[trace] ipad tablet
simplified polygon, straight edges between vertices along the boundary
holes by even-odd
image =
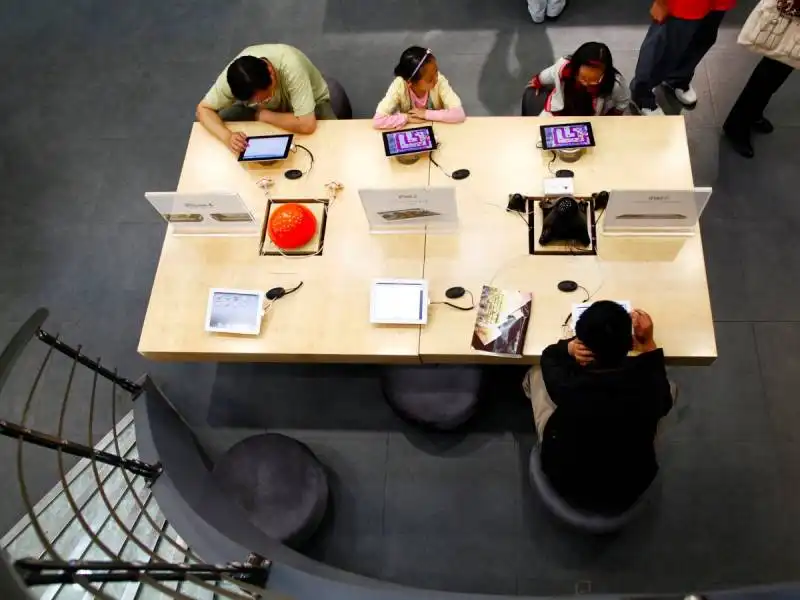
[[[551,125],[544,125],[540,127],[541,133],[541,141],[542,149],[547,150],[554,150],[593,147],[595,142],[591,123],[587,122],[575,123]]]
[[[382,133],[386,157],[392,157],[415,154],[432,151],[436,149],[436,142],[433,130],[431,126],[420,127],[395,131],[390,131]]]
[[[594,302],[589,302],[587,303],[581,303],[573,304],[572,309],[572,327],[575,328],[580,317]],[[613,300],[629,313],[632,311],[632,305],[630,300]]]
[[[428,309],[428,285],[426,280],[400,279],[377,279],[372,282],[370,309],[370,322],[377,324],[426,324]]]
[[[277,135],[269,135],[248,137],[247,142],[247,147],[241,153],[238,160],[242,162],[269,161],[286,159],[292,146],[293,134],[281,134]]]
[[[212,288],[209,294],[205,326],[205,330],[210,332],[252,335],[258,335],[260,332],[265,295],[263,291],[219,288]]]

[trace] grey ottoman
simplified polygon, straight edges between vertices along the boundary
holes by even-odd
[[[530,456],[529,473],[531,484],[537,491],[548,510],[560,520],[580,531],[593,534],[607,534],[621,529],[638,515],[647,503],[650,495],[648,490],[642,496],[627,512],[614,516],[608,516],[590,513],[573,507],[569,504],[559,495],[542,469],[540,453],[540,448],[537,444],[533,449]]]
[[[456,428],[466,422],[474,413],[478,404],[482,370],[478,367],[470,366],[430,365],[432,366],[414,365],[385,367],[382,373],[382,388],[387,401],[393,409],[406,419],[440,430],[448,430]]]
[[[263,532],[289,546],[296,547],[306,540],[316,531],[324,516],[327,508],[329,491],[326,473],[322,465],[308,447],[294,439],[275,433],[267,433],[242,440],[226,452],[214,465],[213,475],[223,491],[236,501],[248,514],[251,522]]]

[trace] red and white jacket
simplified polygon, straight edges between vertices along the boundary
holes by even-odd
[[[556,63],[540,72],[531,82],[531,88],[553,87],[546,100],[545,107],[540,116],[551,116],[560,113],[564,108],[564,80],[571,61],[566,58],[559,58]],[[604,115],[612,112],[620,114],[630,105],[630,94],[627,83],[622,75],[617,75],[614,87],[610,96],[596,96],[593,101],[595,115]]]

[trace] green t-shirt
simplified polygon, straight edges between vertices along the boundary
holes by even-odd
[[[283,44],[263,44],[245,48],[236,58],[243,56],[253,56],[266,59],[271,63],[277,74],[278,84],[274,95],[268,102],[260,104],[265,108],[277,112],[291,112],[298,117],[314,113],[317,105],[330,99],[328,86],[320,72],[302,52],[291,46]],[[204,103],[218,112],[238,102],[232,93],[227,80],[227,65],[205,97]]]

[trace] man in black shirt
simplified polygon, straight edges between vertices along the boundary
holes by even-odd
[[[533,405],[535,422],[541,445],[542,468],[555,489],[572,506],[595,513],[611,515],[619,514],[630,508],[653,481],[658,469],[654,446],[659,421],[673,406],[671,387],[666,375],[663,350],[658,349],[654,340],[652,319],[644,311],[635,310],[630,314],[616,302],[598,301],[586,310],[575,325],[576,337],[549,346],[543,352],[540,370],[532,369],[523,385]],[[631,349],[638,355],[628,357]]]

